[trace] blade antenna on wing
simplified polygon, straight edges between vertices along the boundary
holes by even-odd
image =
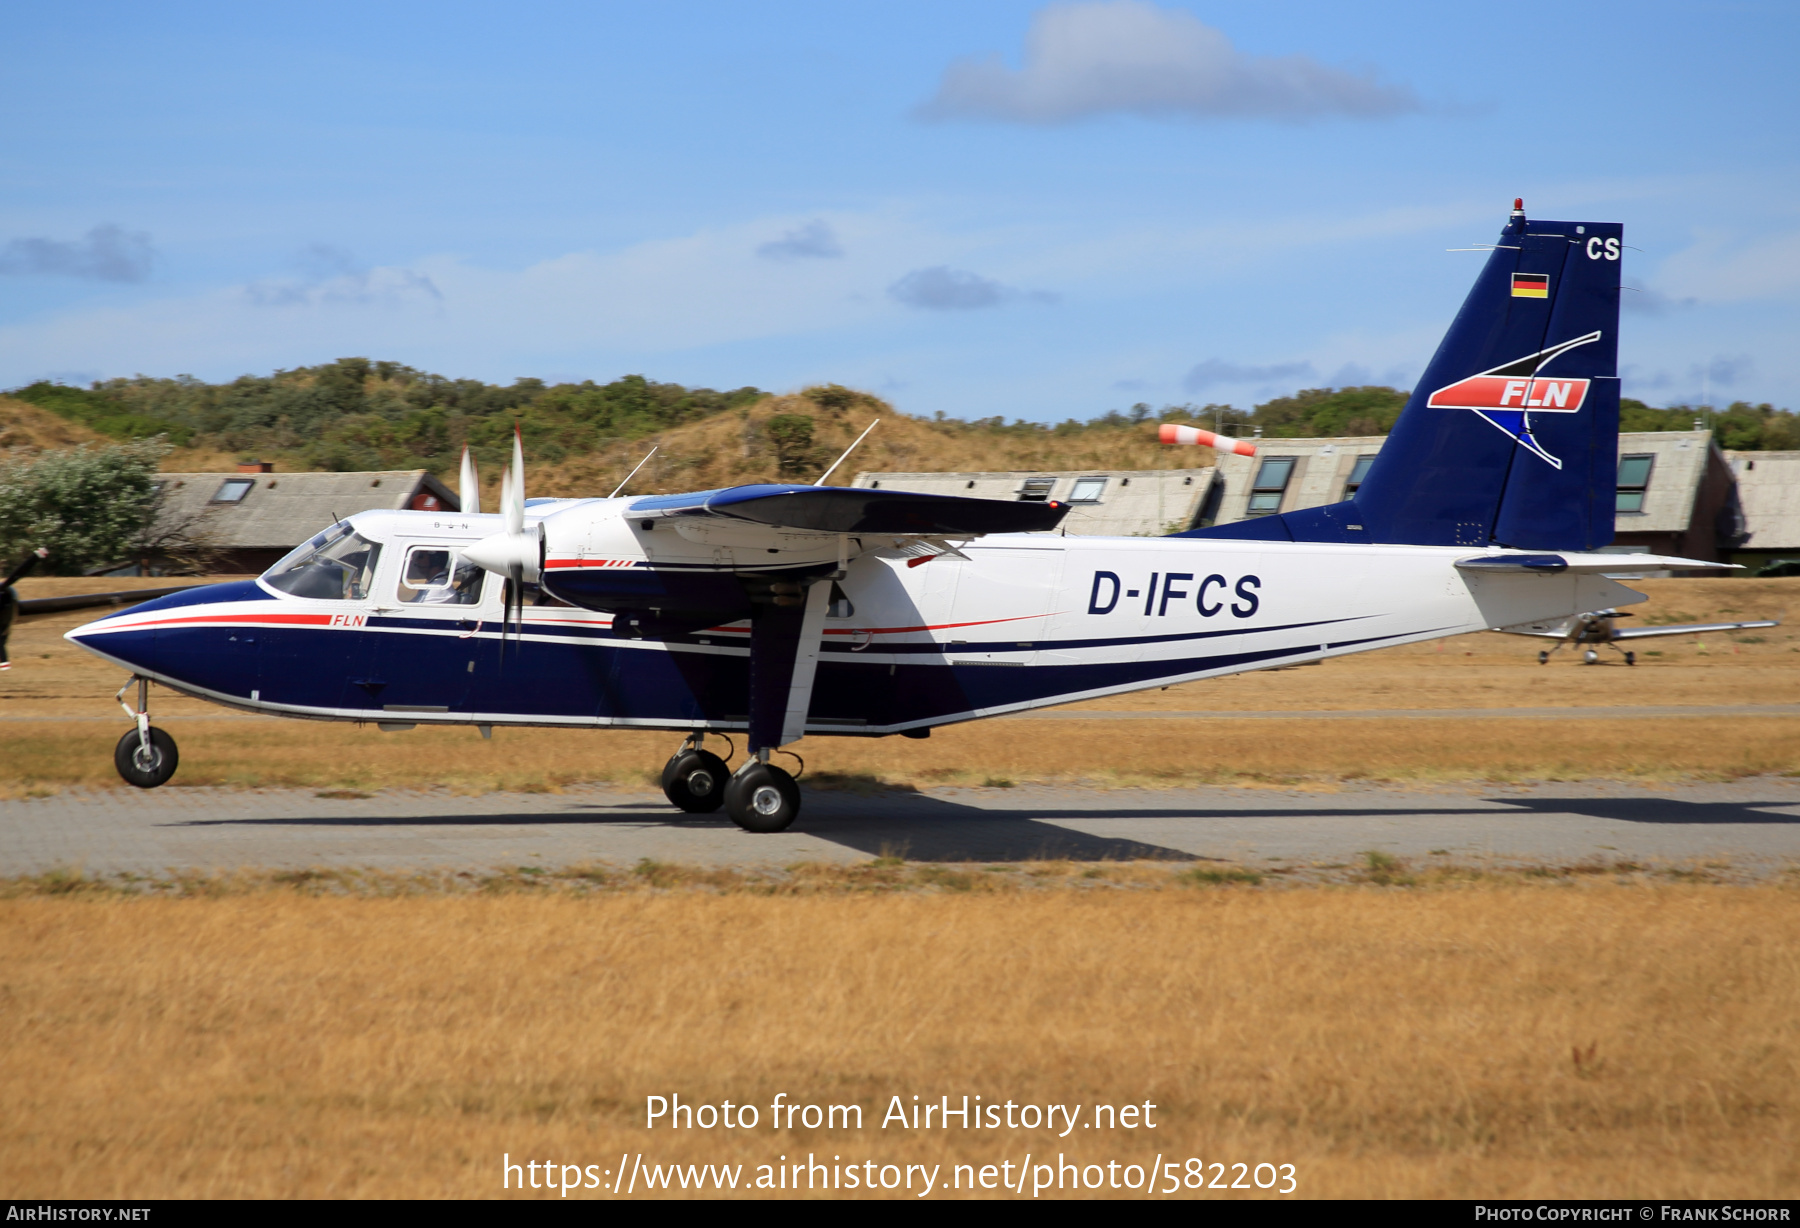
[[[820,477],[813,485],[821,487],[831,474],[843,462],[879,423],[880,419],[875,419]]]
[[[659,445],[653,447],[650,451],[626,477],[621,481],[608,498],[617,497],[635,475],[658,451]]]

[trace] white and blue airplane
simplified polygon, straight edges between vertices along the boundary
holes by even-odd
[[[824,486],[762,485],[663,496],[526,500],[518,439],[498,514],[481,514],[466,459],[463,512],[363,512],[315,536],[254,581],[211,585],[150,601],[68,632],[68,639],[130,671],[139,698],[114,759],[128,783],[154,788],[176,771],[177,746],[147,715],[148,683],[251,712],[407,729],[429,725],[639,728],[686,734],[662,775],[668,801],[688,813],[719,810],[756,833],[786,829],[802,806],[797,783],[771,756],[805,736],[927,737],[935,726],[1482,630],[1564,619],[1645,599],[1602,573],[1718,566],[1654,556],[1595,553],[1613,539],[1619,394],[1616,366],[1621,228],[1616,224],[1529,221],[1517,202],[1477,280],[1363,484],[1347,502],[1155,538],[1070,537],[1055,532],[1067,506]],[[717,736],[744,735],[748,753],[735,771],[704,744]]]

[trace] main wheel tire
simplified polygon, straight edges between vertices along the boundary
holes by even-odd
[[[758,833],[772,833],[784,830],[793,822],[800,810],[800,791],[792,776],[781,768],[752,760],[732,776],[724,791],[725,806],[730,818],[745,830]]]
[[[147,750],[143,747],[137,730],[133,729],[122,737],[115,748],[115,766],[122,779],[133,786],[146,789],[157,787],[167,782],[177,770],[179,759],[176,743],[168,733],[152,726],[148,731],[150,744]]]
[[[1547,664],[1549,657],[1549,653],[1546,651],[1540,651],[1538,654],[1538,662],[1540,665]]]
[[[714,813],[724,804],[726,787],[730,774],[728,767],[720,757],[708,751],[690,748],[677,752],[665,766],[662,776],[663,791],[671,804],[688,813]]]
[[[1635,652],[1628,651],[1624,653],[1625,661],[1628,666],[1635,666]]]

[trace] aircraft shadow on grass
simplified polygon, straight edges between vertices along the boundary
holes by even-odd
[[[1491,799],[1494,805],[1412,809],[1361,807],[1344,809],[1150,806],[1121,808],[970,805],[945,798],[897,792],[873,796],[817,794],[804,834],[874,856],[894,855],[921,862],[1018,861],[1057,859],[1077,861],[1159,860],[1188,862],[1221,860],[1154,843],[1081,831],[1060,825],[1065,821],[1173,820],[1340,821],[1452,817],[1504,822],[1512,817],[1573,815],[1621,822],[1691,826],[1800,824],[1800,815],[1772,809],[1781,802],[1693,802],[1667,798],[1504,797]],[[671,831],[731,831],[734,825],[724,816],[686,815],[660,802],[579,802],[560,812],[405,815],[323,813],[290,817],[192,820],[161,824],[172,827],[208,826],[349,828],[658,827]]]

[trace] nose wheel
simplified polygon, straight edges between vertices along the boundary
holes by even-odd
[[[116,698],[137,727],[122,736],[115,748],[115,767],[122,779],[137,788],[155,788],[167,782],[177,771],[179,756],[175,741],[166,731],[150,725],[147,704],[149,679],[133,676],[120,690]],[[138,702],[135,710],[124,702],[123,696],[134,682],[138,685]]]
[[[155,788],[167,782],[174,774],[178,765],[178,749],[172,737],[164,729],[149,727],[145,738],[136,730],[129,731],[120,740],[115,749],[115,766],[122,779],[138,788]]]

